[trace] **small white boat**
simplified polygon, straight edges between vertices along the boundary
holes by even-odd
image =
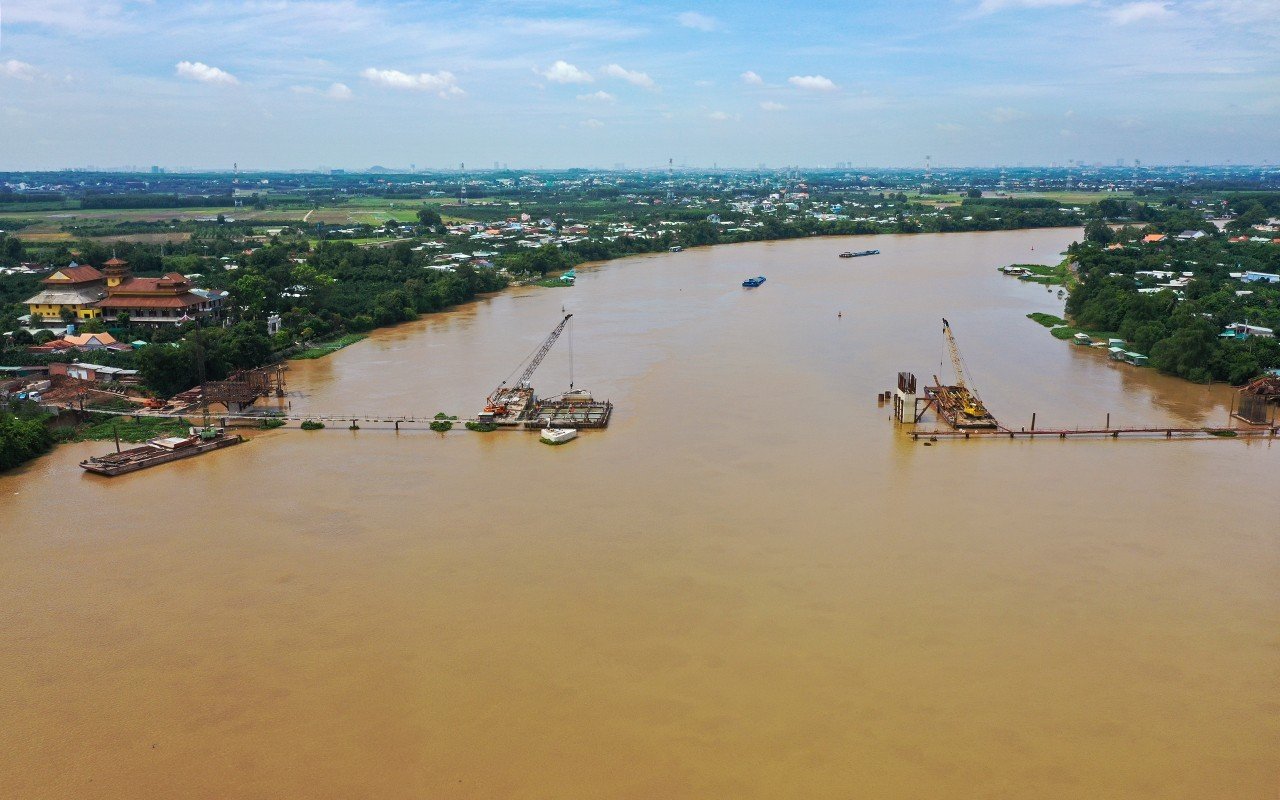
[[[540,438],[544,443],[555,445],[563,444],[575,439],[578,435],[577,429],[559,429],[547,428],[542,431]]]

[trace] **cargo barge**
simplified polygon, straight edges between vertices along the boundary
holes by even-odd
[[[846,251],[839,254],[839,258],[851,258],[868,256],[881,254],[878,249],[870,249],[872,250],[856,251]]]
[[[80,466],[87,471],[106,476],[115,476],[202,454],[241,443],[244,439],[238,435],[228,435],[220,428],[191,428],[191,435],[184,437],[169,437],[154,439],[141,446],[87,459],[81,462]]]

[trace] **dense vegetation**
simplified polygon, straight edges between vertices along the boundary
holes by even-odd
[[[1280,284],[1243,283],[1229,274],[1251,270],[1273,273],[1280,271],[1280,247],[1269,243],[1229,242],[1224,234],[1213,234],[1195,241],[1168,241],[1156,244],[1138,244],[1141,232],[1134,228],[1120,231],[1115,238],[1124,247],[1109,249],[1095,241],[1073,245],[1069,254],[1077,261],[1080,281],[1071,293],[1065,309],[1077,328],[1117,332],[1137,351],[1149,355],[1153,367],[1195,381],[1217,380],[1240,384],[1271,368],[1280,367],[1280,341],[1252,336],[1243,342],[1219,337],[1225,326],[1239,321],[1280,330]],[[1193,273],[1193,280],[1183,288],[1144,293],[1138,290],[1168,282],[1141,272]]]
[[[0,410],[0,471],[13,468],[49,450],[53,444],[53,436],[46,427],[42,416],[35,413],[15,413],[11,410]]]

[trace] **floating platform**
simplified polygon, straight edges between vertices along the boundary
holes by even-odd
[[[87,471],[107,476],[115,476],[195,456],[241,443],[244,439],[238,435],[220,434],[212,438],[202,438],[198,433],[188,437],[173,437],[151,440],[142,446],[102,456],[92,457],[81,462],[80,466]]]
[[[526,428],[593,429],[607,428],[613,408],[612,402],[590,399],[585,401],[561,398],[554,398],[549,400],[538,402],[528,420],[523,423]]]

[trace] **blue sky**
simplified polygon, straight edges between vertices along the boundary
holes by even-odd
[[[0,0],[0,169],[138,165],[264,168],[431,166],[658,166],[670,159],[693,165],[920,165],[926,154],[942,165],[1041,164],[1141,158],[1144,163],[1262,163],[1280,158],[1280,0],[958,0],[883,2],[456,2],[384,0],[217,0],[212,2]]]

